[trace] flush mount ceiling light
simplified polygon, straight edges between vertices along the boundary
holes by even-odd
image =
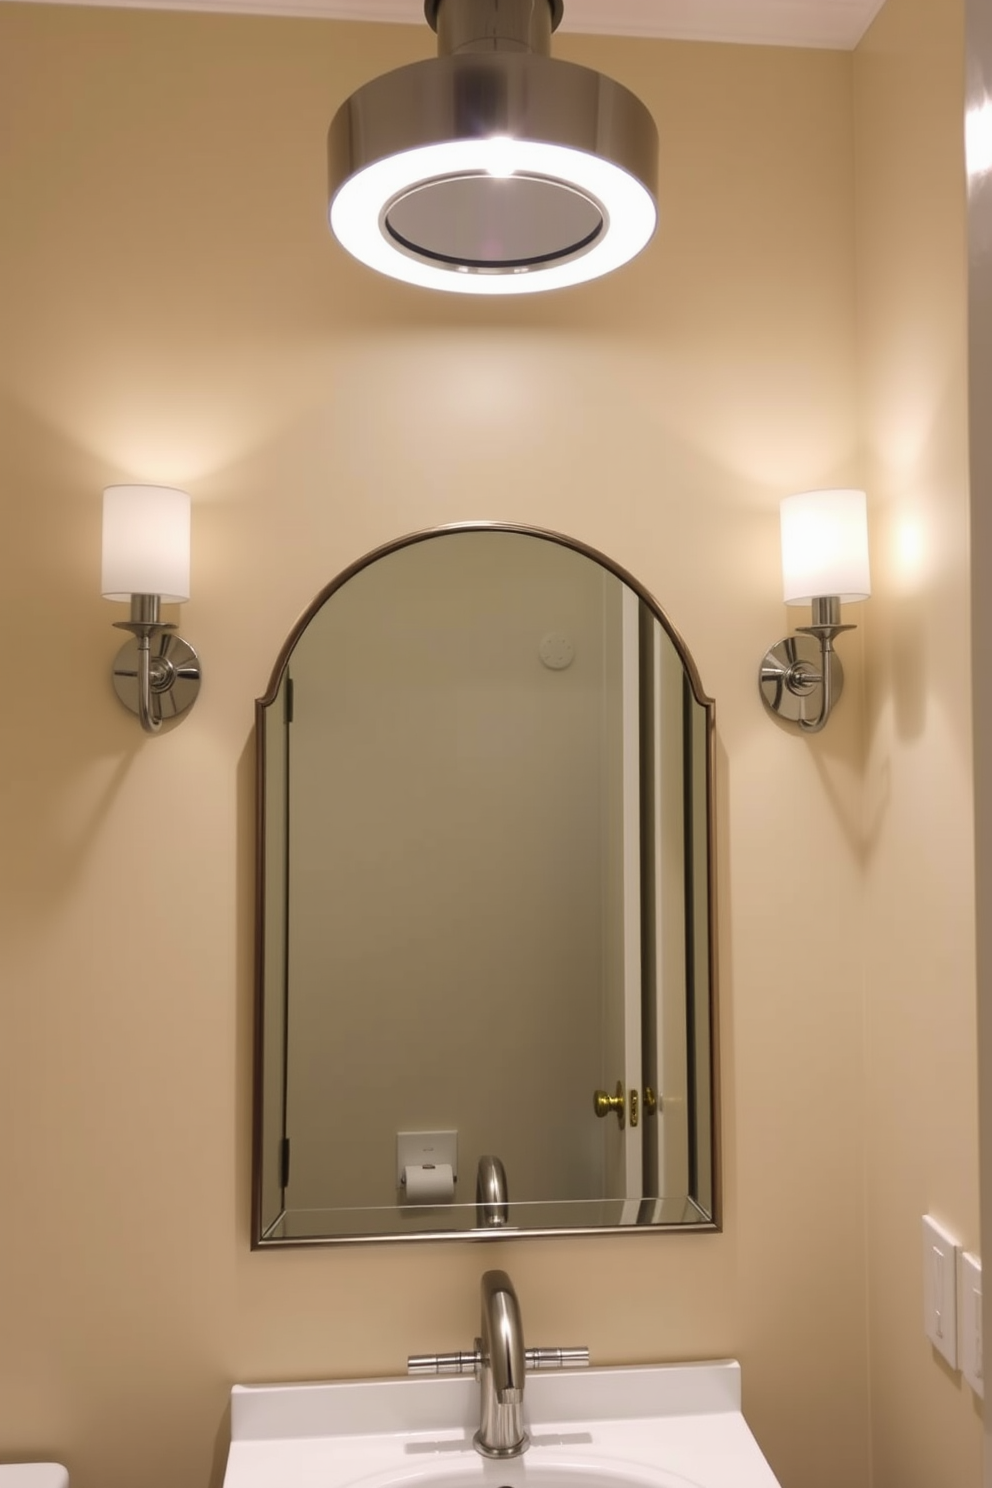
[[[393,71],[361,87],[337,111],[329,130],[330,225],[349,253],[379,272],[425,287],[475,294],[527,293],[575,284],[604,275],[632,259],[650,241],[656,226],[657,131],[649,111],[629,90],[593,70],[550,58],[551,36],[563,17],[563,0],[425,0],[425,16],[438,37],[438,57]]]

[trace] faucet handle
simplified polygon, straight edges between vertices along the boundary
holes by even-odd
[[[408,1356],[407,1371],[409,1375],[424,1376],[474,1374],[481,1365],[482,1356],[478,1349],[470,1352],[454,1352],[429,1355]]]
[[[430,1376],[475,1374],[482,1364],[481,1348],[477,1350],[408,1356],[407,1373],[412,1376]],[[556,1347],[552,1348],[529,1348],[525,1350],[525,1364],[527,1370],[542,1371],[584,1367],[589,1365],[589,1349],[585,1347]]]
[[[589,1347],[557,1347],[555,1348],[529,1348],[525,1350],[526,1369],[539,1371],[581,1367],[589,1366]]]

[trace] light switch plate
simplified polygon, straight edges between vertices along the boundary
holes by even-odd
[[[984,1398],[982,1331],[982,1283],[980,1258],[964,1251],[961,1257],[960,1268],[960,1323],[959,1352],[962,1371],[970,1387],[980,1398]]]
[[[955,1239],[929,1216],[923,1216],[923,1238],[924,1322],[927,1337],[952,1368],[957,1368],[957,1266],[959,1246]]]

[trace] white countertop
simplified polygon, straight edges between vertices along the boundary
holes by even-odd
[[[58,1464],[46,1463],[28,1463],[24,1464],[0,1464],[0,1488],[68,1488],[69,1478],[65,1468]]]
[[[232,1391],[232,1442],[224,1488],[415,1488],[667,1488],[780,1488],[740,1411],[740,1366],[731,1360],[717,1363],[579,1370],[527,1376],[524,1415],[532,1446],[522,1457],[503,1462],[486,1461],[473,1449],[472,1436],[478,1425],[479,1387],[473,1378],[431,1378],[241,1387]]]

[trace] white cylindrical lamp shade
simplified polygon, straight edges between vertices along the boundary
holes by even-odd
[[[786,604],[805,604],[816,598],[835,596],[846,602],[868,599],[871,591],[869,566],[866,493],[860,490],[832,489],[791,495],[781,502],[781,532],[784,597]]]
[[[157,595],[166,603],[186,602],[190,593],[190,497],[186,492],[173,488],[150,485],[116,485],[105,489],[103,499],[103,532],[102,593],[105,598],[127,602],[133,594]]]

